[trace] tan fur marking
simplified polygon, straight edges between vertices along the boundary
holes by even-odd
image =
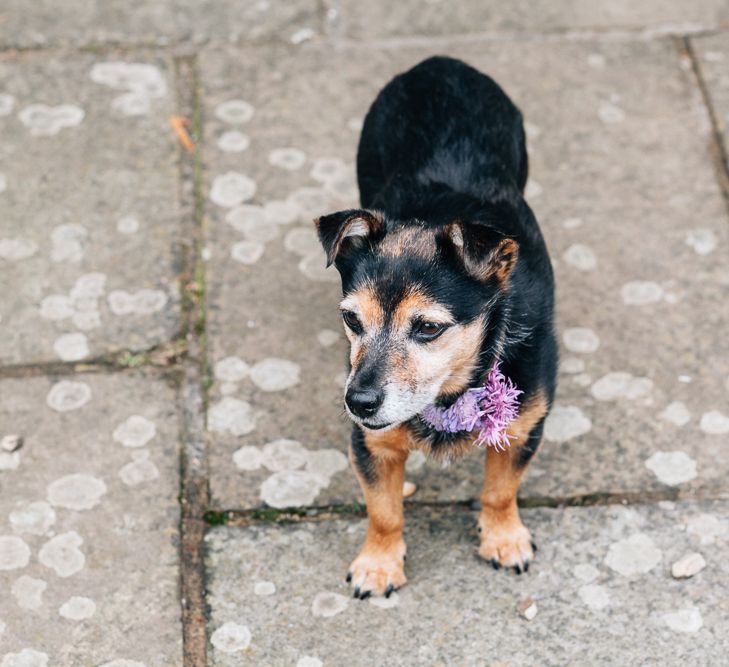
[[[458,338],[451,341],[447,340],[449,346],[454,350],[450,365],[451,373],[442,386],[441,393],[446,394],[456,393],[465,390],[478,361],[482,336],[483,316],[478,318],[471,324],[458,328]],[[444,336],[448,335],[447,331]]]
[[[366,284],[356,291],[349,294],[343,303],[354,301],[357,305],[357,313],[361,320],[365,328],[380,327],[384,325],[384,313],[371,285]]]
[[[395,257],[400,256],[406,252],[417,255],[426,259],[434,256],[436,248],[435,235],[431,231],[416,227],[407,227],[393,233],[389,233],[383,240],[380,245],[380,249],[382,253]]]
[[[521,449],[533,428],[547,412],[547,401],[544,393],[540,391],[522,408],[518,417],[508,428],[509,435],[513,436],[510,447],[503,453],[491,448],[487,448],[485,480],[481,496],[481,512],[479,518],[479,525],[481,529],[481,543],[479,554],[485,559],[497,562],[506,567],[522,567],[533,558],[530,533],[523,524],[519,516],[516,497],[521,480],[527,466],[515,465]]]

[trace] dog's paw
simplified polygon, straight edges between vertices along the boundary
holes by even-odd
[[[386,552],[369,550],[365,548],[352,563],[347,574],[347,580],[353,588],[355,598],[364,599],[372,595],[389,597],[392,592],[404,586],[407,581],[404,572],[405,546],[402,542],[394,549]]]
[[[517,574],[528,571],[530,562],[533,560],[536,547],[532,541],[530,531],[518,520],[514,522],[488,525],[483,521],[478,522],[482,540],[479,549],[479,556],[488,562],[494,569],[507,568],[513,568]]]

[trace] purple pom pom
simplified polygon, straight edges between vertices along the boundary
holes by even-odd
[[[519,408],[518,397],[521,393],[510,379],[504,376],[500,369],[500,363],[496,362],[489,373],[484,386],[466,391],[455,403],[448,408],[430,406],[423,411],[422,418],[436,430],[452,433],[479,429],[475,442],[477,446],[490,446],[502,451],[510,445],[509,437],[506,432],[508,426],[518,415]]]

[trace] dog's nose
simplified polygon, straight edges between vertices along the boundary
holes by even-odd
[[[381,406],[384,399],[384,393],[382,390],[370,389],[361,389],[350,386],[346,394],[345,399],[347,405],[352,413],[361,418],[370,417],[375,414],[379,407]]]

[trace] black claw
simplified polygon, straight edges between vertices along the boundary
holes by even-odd
[[[501,569],[501,564],[495,559],[490,559],[486,562],[491,565],[494,570],[498,570]]]
[[[371,591],[368,590],[361,593],[360,598],[362,600],[364,600],[370,597],[371,595]]]
[[[523,570],[524,572],[528,572],[529,568],[529,563],[528,561],[524,563]]]
[[[355,587],[353,595],[354,598],[359,598],[360,594],[360,587],[358,586],[356,587]]]
[[[386,589],[385,592],[385,597],[388,599],[394,590],[394,586],[391,584],[389,584]]]
[[[521,575],[522,574],[522,570],[520,566],[519,565],[515,565],[514,568],[514,570],[517,575]]]
[[[537,545],[533,542],[531,542],[531,546],[533,551],[536,553],[538,550]]]
[[[403,561],[404,563],[407,559],[407,555],[405,555],[407,554],[403,555]]]
[[[346,578],[346,582],[349,583],[350,583],[352,579],[352,575],[351,573],[347,573]]]

